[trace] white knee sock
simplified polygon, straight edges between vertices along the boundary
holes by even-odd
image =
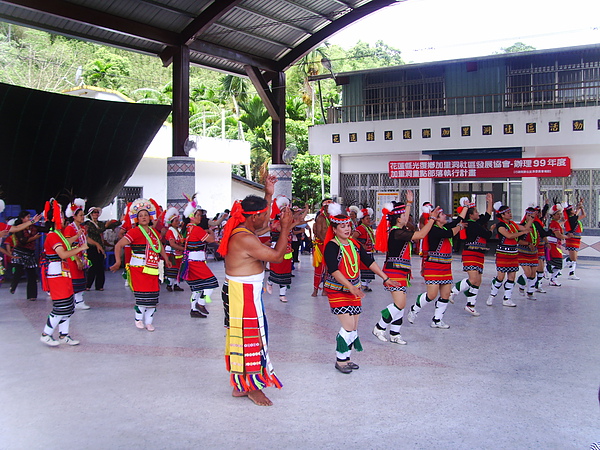
[[[154,307],[148,307],[146,308],[145,317],[145,324],[147,325],[152,324],[154,315],[156,311],[156,308]]]
[[[83,292],[77,292],[79,293],[74,293],[74,300],[76,304],[79,303],[83,302]]]

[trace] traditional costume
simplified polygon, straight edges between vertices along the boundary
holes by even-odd
[[[270,285],[276,284],[279,285],[279,294],[281,302],[287,302],[286,296],[287,290],[291,286],[292,278],[292,235],[291,232],[287,237],[287,245],[283,261],[279,263],[269,263],[269,276],[267,282]],[[274,201],[271,210],[271,216],[270,237],[271,247],[274,248],[280,237],[279,216],[281,209],[289,205],[289,200],[284,196],[278,196]]]
[[[90,266],[86,250],[76,256],[72,257],[67,260],[69,267],[74,294],[75,308],[85,310],[90,309],[83,299],[86,288],[86,271]],[[79,231],[82,231],[77,241],[71,244],[72,249],[83,244],[87,243],[87,233],[85,227],[82,227],[74,221],[64,228],[63,234],[67,239],[76,236]],[[83,211],[85,207],[85,200],[80,198],[76,198],[66,207],[65,216],[72,219],[79,210]]]
[[[178,277],[183,258],[183,251],[174,248],[168,243],[172,240],[178,245],[183,247],[185,241],[179,230],[172,225],[173,220],[179,216],[179,211],[175,208],[171,207],[165,212],[164,222],[168,229],[165,235],[166,244],[165,247],[165,251],[167,254],[172,265],[172,268],[165,268],[165,277],[168,283],[167,288],[170,291],[184,291],[178,284]]]
[[[57,252],[57,247],[62,247],[65,252],[71,250],[71,246],[61,231],[62,223],[62,217],[61,206],[54,198],[45,203],[44,216],[54,230],[47,234],[44,245],[44,253],[41,258],[42,264],[42,284],[44,291],[48,291],[52,300],[53,308],[48,316],[40,341],[50,346],[57,346],[61,343],[76,345],[80,343],[69,336],[70,319],[75,310],[74,295],[69,263],[61,258]],[[59,330],[59,341],[55,340],[52,335],[57,326]]]
[[[314,234],[313,245],[313,254],[312,263],[314,268],[313,287],[316,293],[324,281],[326,270],[326,264],[324,260],[324,253],[325,243],[318,237]],[[322,214],[329,228],[330,223],[328,215],[325,212],[325,208],[323,205],[315,218],[315,224],[318,216]]]
[[[217,279],[209,268],[206,262],[207,243],[205,242],[209,235],[201,226],[191,223],[187,225],[186,234],[184,255],[179,277],[187,282],[192,292],[190,300],[191,304],[190,316],[198,318],[206,318],[209,313],[205,305],[212,302],[210,296],[213,290],[219,286]],[[194,217],[195,212],[202,209],[193,198],[188,204],[184,211],[184,216],[190,218]]]
[[[549,256],[547,264],[547,270],[550,275],[550,280],[549,284],[552,286],[562,286],[557,280],[557,278],[560,274],[563,264],[562,238],[560,236],[564,235],[562,226],[558,220],[552,219],[549,225],[549,234],[547,238],[549,246]],[[551,207],[550,211],[551,217],[557,212],[561,212],[563,208],[561,204],[556,204]]]
[[[388,224],[397,223],[397,218],[405,214],[405,205],[401,203],[387,204],[383,207],[381,221],[377,229],[376,250],[387,253],[383,268],[383,272],[392,280],[397,282],[400,286],[384,286],[386,291],[397,291],[406,292],[411,280],[411,243],[414,233],[405,226],[401,227],[393,224],[387,233]],[[389,325],[390,331],[390,340],[396,343],[407,344],[400,336],[400,330],[403,322],[404,310],[400,308],[392,301],[386,308],[381,311],[381,317],[372,333],[380,339],[386,341],[385,332]]]
[[[538,256],[538,244],[541,239],[536,226],[532,224],[531,232],[519,238],[517,248],[519,265],[525,267],[537,267],[539,263]],[[535,300],[534,292],[535,290],[536,279],[535,275],[527,277],[522,273],[517,279],[517,283],[522,294],[526,291],[527,295],[529,299]],[[527,215],[534,215],[536,211],[534,207],[528,207],[524,216],[520,224],[525,226]]]
[[[573,210],[573,205],[567,205],[564,209],[565,220],[564,224],[565,234],[567,234],[567,238],[565,240],[565,250],[574,252],[578,252],[580,247],[583,229],[582,223],[579,219],[579,216]],[[565,263],[569,271],[569,279],[574,280],[579,280],[575,273],[577,263],[576,259],[574,260],[567,256]]]
[[[349,239],[347,244],[342,244],[334,234],[332,224],[351,223],[351,219],[346,216],[338,218],[341,212],[341,207],[336,203],[331,203],[328,208],[330,225],[325,240],[324,258],[327,269],[324,286],[324,290],[328,298],[331,312],[335,315],[345,314],[354,315],[359,315],[362,311],[361,299],[353,294],[332,275],[337,270],[354,286],[360,286],[360,263],[362,262],[368,267],[374,263],[373,257],[366,252],[356,241]],[[358,351],[362,351],[362,347],[357,330],[347,330],[341,327],[336,338],[336,356],[338,362],[349,361],[353,346]]]
[[[132,253],[129,262],[126,266],[127,275],[130,287],[134,294],[135,300],[135,318],[136,326],[141,329],[145,327],[150,331],[155,330],[152,325],[154,316],[159,299],[160,286],[159,271],[160,254],[162,250],[162,245],[158,234],[151,226],[147,232],[143,227],[138,225],[129,230],[124,237],[129,243]],[[149,200],[141,198],[134,201],[129,209],[129,216],[132,222],[137,224],[139,212],[146,210],[153,220],[157,212],[154,206]]]
[[[226,280],[223,285],[222,293],[225,315],[225,326],[227,330],[225,355],[226,367],[230,374],[230,383],[238,392],[246,392],[254,390],[261,390],[268,386],[282,387],[281,383],[275,374],[268,353],[268,328],[262,298],[264,272],[247,276],[236,276],[226,275]],[[244,214],[251,215],[265,212],[267,208],[257,211],[243,211],[241,202],[237,201],[232,207],[231,216],[224,228],[223,236],[218,252],[226,258],[228,253],[228,244],[231,237],[241,233],[254,234],[246,228],[238,226],[245,221]]]
[[[475,271],[482,274],[484,266],[484,259],[485,253],[489,250],[487,240],[492,236],[492,232],[487,229],[487,225],[491,218],[490,214],[486,213],[480,215],[478,220],[466,219],[467,227],[460,232],[464,232],[465,242],[462,253],[463,272]],[[452,289],[451,298],[459,293],[463,292],[467,298],[467,304],[465,309],[473,315],[479,315],[475,308],[480,286],[474,284],[466,277],[455,284]],[[477,205],[465,197],[460,200],[462,208],[473,208]]]
[[[459,217],[448,224],[441,226],[434,224],[427,236],[423,239],[422,248],[423,255],[422,268],[422,273],[426,284],[435,284],[439,285],[452,284],[453,280],[452,271],[452,239],[454,235],[452,228],[456,227],[463,219]],[[435,309],[431,327],[449,328],[442,320],[446,309],[449,302],[449,298],[444,299],[440,296],[435,303]],[[428,298],[427,292],[418,295],[415,303],[411,308],[408,319],[412,322],[425,304],[435,300]]]
[[[359,225],[355,228],[358,233],[357,240],[369,255],[374,255],[375,235],[372,228],[362,223],[362,219],[366,216],[372,216],[373,212],[372,208],[365,208],[357,212],[357,217],[360,221]],[[361,262],[360,271],[361,272],[360,277],[362,287],[364,291],[368,292],[372,291],[369,285],[375,278],[374,272],[372,271]]]
[[[508,273],[518,272],[519,268],[519,263],[517,245],[517,238],[508,238],[498,232],[499,242],[496,249],[496,266],[497,272]],[[507,279],[504,285],[504,290],[503,305],[508,306],[516,306],[512,301],[512,292],[515,282]],[[513,221],[498,218],[497,230],[504,228],[510,233],[515,233],[519,231],[519,226]],[[503,283],[495,277],[492,280],[490,294],[486,303],[490,307]],[[497,215],[509,212],[510,208],[501,204],[501,202],[497,202],[493,205]]]
[[[33,238],[39,233],[36,226],[32,225],[25,229],[12,235],[13,246],[11,263],[14,269],[12,282],[11,283],[10,292],[14,293],[24,272],[27,278],[27,299],[36,301],[38,292],[37,281],[37,275],[38,261],[35,254],[36,244]]]

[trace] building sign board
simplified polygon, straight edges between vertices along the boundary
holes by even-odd
[[[498,178],[521,177],[565,177],[571,175],[571,165],[569,157],[546,157],[542,158],[497,159],[475,160],[415,161],[389,161],[389,178]]]

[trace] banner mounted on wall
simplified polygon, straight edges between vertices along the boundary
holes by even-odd
[[[389,178],[500,178],[523,177],[565,177],[571,175],[571,163],[569,157],[546,157],[542,158],[496,159],[474,160],[408,161],[389,161]]]

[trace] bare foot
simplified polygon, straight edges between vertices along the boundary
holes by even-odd
[[[270,294],[272,294],[273,290],[273,289],[272,285],[267,282],[266,285],[266,291]]]
[[[312,294],[310,295],[313,297],[317,297],[318,293],[318,289],[314,289]]]
[[[243,397],[247,396],[251,400],[258,406],[272,406],[273,404],[265,395],[262,390],[255,390],[243,392],[240,392],[234,389],[232,393],[232,397]]]

